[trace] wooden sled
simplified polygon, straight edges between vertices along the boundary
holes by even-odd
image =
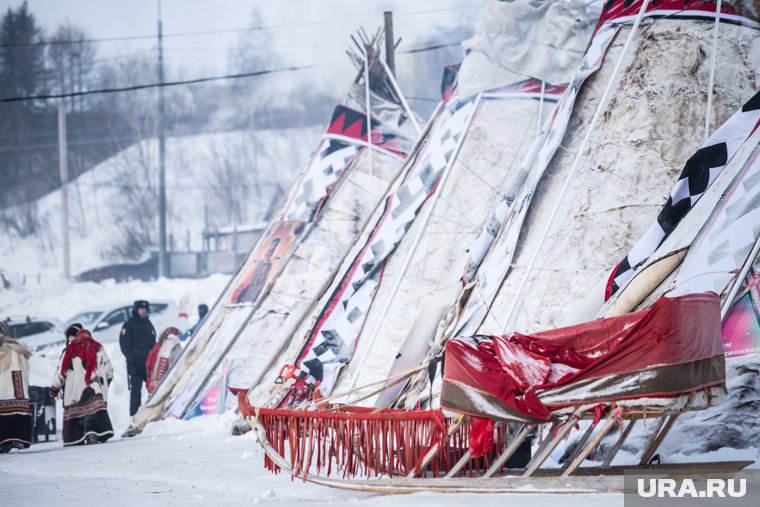
[[[739,461],[692,464],[652,464],[653,457],[679,417],[686,412],[717,406],[725,393],[725,367],[721,346],[719,301],[716,294],[698,294],[657,301],[649,310],[532,335],[458,337],[446,343],[446,364],[440,398],[444,410],[399,410],[327,405],[319,402],[314,410],[253,408],[244,392],[237,395],[240,412],[249,422],[266,453],[265,466],[275,473],[283,470],[306,481],[344,489],[393,493],[428,491],[463,492],[534,492],[569,493],[623,490],[623,471],[671,472],[681,470],[731,473],[742,469],[753,462]],[[635,466],[611,466],[638,421],[648,419],[656,421]],[[580,419],[590,421],[559,468],[546,466],[547,459],[578,426]],[[614,428],[620,431],[600,465],[590,466],[587,459]],[[549,430],[533,455],[522,463],[515,462],[534,434],[543,435],[546,426]],[[556,365],[561,376],[548,382]]]
[[[472,493],[579,493],[624,491],[623,473],[627,471],[646,471],[652,473],[687,472],[734,473],[750,465],[753,461],[735,461],[677,464],[648,464],[678,418],[692,407],[697,397],[692,393],[676,399],[668,406],[609,406],[600,419],[600,407],[578,407],[568,414],[566,410],[556,416],[545,439],[525,467],[517,469],[504,467],[508,460],[537,427],[532,423],[497,423],[496,434],[510,435],[497,442],[496,452],[487,457],[471,459],[467,439],[471,419],[464,415],[445,419],[444,437],[429,435],[412,460],[412,466],[405,469],[393,466],[391,454],[400,450],[377,446],[366,452],[367,447],[359,436],[370,417],[382,425],[398,423],[395,412],[358,410],[351,407],[342,407],[330,412],[297,410],[258,409],[251,406],[245,393],[237,393],[240,411],[252,428],[266,455],[267,467],[275,473],[282,471],[305,481],[345,490],[400,494],[419,492]],[[648,444],[639,457],[639,464],[634,466],[611,466],[612,461],[640,419],[656,420]],[[561,468],[543,467],[550,454],[574,431],[579,419],[599,419],[588,427]],[[581,466],[606,435],[618,426],[620,434],[600,466]],[[325,417],[352,422],[348,424],[331,425],[325,433],[315,427]],[[286,445],[271,442],[273,431],[287,431]],[[362,467],[353,467],[352,472],[363,472],[364,477],[349,478],[350,460],[363,460]],[[337,440],[348,440],[349,446],[333,446]],[[369,439],[382,440],[386,435],[371,435]],[[318,443],[316,432],[327,440]],[[331,449],[343,454],[339,456],[330,453]],[[350,435],[340,434],[352,431],[358,432]],[[268,424],[280,425],[274,430]],[[511,424],[511,432],[503,431]],[[330,477],[334,471],[340,477]]]

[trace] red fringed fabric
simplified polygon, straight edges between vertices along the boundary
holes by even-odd
[[[435,445],[443,446],[447,438],[447,423],[440,411],[420,411],[386,410],[378,412],[371,408],[347,407],[335,412],[322,412],[276,409],[259,409],[258,418],[266,432],[267,440],[278,453],[290,461],[294,475],[305,475],[313,466],[318,474],[324,469],[329,476],[334,469],[344,477],[382,475],[406,475],[417,469],[427,452]],[[441,452],[429,465],[430,470],[436,477],[449,468],[449,453]],[[279,467],[267,457],[265,465],[270,471],[279,472]]]
[[[494,445],[494,423],[493,419],[476,417],[472,417],[472,426],[470,436],[470,446],[471,456],[474,458],[483,456],[493,451]]]
[[[267,441],[281,457],[289,461],[293,475],[305,477],[307,473],[336,473],[343,477],[368,476],[402,476],[414,472],[418,475],[442,477],[470,448],[473,428],[468,421],[449,434],[449,429],[456,419],[446,419],[440,410],[414,411],[387,409],[379,412],[371,408],[346,406],[336,411],[315,411],[276,409],[254,409],[250,404],[244,390],[237,393],[241,414],[247,417],[256,416],[264,429]],[[490,421],[486,428],[482,428],[477,438],[490,439],[490,449],[484,449],[484,454],[469,461],[460,474],[470,476],[489,467],[494,456],[505,448],[510,439],[507,424]],[[438,452],[425,468],[421,464],[428,451],[438,444]],[[280,472],[280,467],[267,456],[265,460],[265,467],[274,473]]]

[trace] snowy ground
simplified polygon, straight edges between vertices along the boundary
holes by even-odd
[[[519,502],[533,507],[602,505],[610,507],[623,505],[623,494],[583,494],[555,495],[524,493],[475,495],[418,493],[404,497],[343,491],[292,480],[286,475],[273,475],[263,468],[263,455],[252,432],[242,436],[230,436],[229,428],[233,420],[230,415],[201,417],[190,421],[167,420],[149,425],[142,435],[126,440],[117,437],[103,445],[63,448],[60,442],[37,444],[27,450],[0,456],[0,488],[6,495],[1,503],[5,506],[28,505],[65,505],[80,501],[86,493],[85,505],[180,505],[241,505],[262,504],[279,505],[296,504],[300,506],[333,504],[341,505],[391,506],[402,502],[416,506],[458,506],[471,501],[482,507],[512,505]],[[757,459],[757,451],[725,450],[699,458],[705,460]],[[695,461],[695,457],[673,456],[679,460]]]
[[[341,491],[292,480],[286,475],[273,475],[264,469],[262,453],[252,433],[237,437],[229,436],[229,418],[209,416],[186,422],[168,420],[150,425],[142,435],[128,440],[115,439],[103,445],[68,448],[62,448],[60,443],[38,444],[23,452],[16,452],[0,457],[0,490],[7,494],[2,503],[6,506],[27,505],[67,505],[78,501],[86,494],[85,505],[195,505],[296,504],[300,506],[333,504],[344,505],[388,506],[403,502],[416,506],[457,506],[467,501],[477,501],[479,507],[508,505],[512,502],[530,502],[533,507],[556,506],[559,499],[563,506],[603,505],[610,506],[623,505],[622,495],[611,494],[554,496],[542,494],[487,495],[415,494],[403,497]],[[87,484],[98,485],[92,489]]]

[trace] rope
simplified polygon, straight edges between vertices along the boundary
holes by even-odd
[[[712,53],[708,87],[707,94],[707,101],[705,122],[704,135],[704,143],[706,143],[709,137],[713,91],[714,78],[717,55],[717,45],[720,21],[720,13],[722,2],[722,0],[717,0],[716,6]]]

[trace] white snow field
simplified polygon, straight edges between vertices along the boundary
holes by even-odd
[[[105,444],[64,448],[61,441],[35,444],[28,449],[0,456],[1,506],[52,505],[160,505],[323,505],[327,504],[371,506],[396,505],[402,501],[414,506],[456,506],[475,501],[481,507],[498,506],[528,502],[533,507],[602,505],[606,507],[623,506],[623,494],[572,494],[554,495],[533,493],[493,494],[443,494],[422,493],[400,496],[350,492],[313,485],[283,474],[273,475],[264,468],[264,456],[252,432],[242,436],[231,436],[235,415],[206,416],[187,421],[169,419],[149,424],[141,435],[126,440],[119,437],[129,424],[125,363],[116,343],[104,345],[115,367],[115,378],[109,393],[109,412],[117,435]],[[47,278],[39,285],[0,290],[0,311],[42,313],[63,319],[96,301],[106,304],[116,300],[159,297],[173,301],[181,308],[212,300],[221,292],[228,278],[222,274],[199,280],[158,280],[151,282],[136,281],[122,284],[69,283],[60,279]],[[679,438],[681,432],[673,434],[666,442],[663,461],[760,460],[758,449],[737,450],[728,448],[705,454],[695,454],[688,437]],[[59,355],[54,351],[46,357],[38,355],[30,359],[32,385],[48,385]],[[614,464],[634,463],[634,456],[622,450]],[[693,425],[707,429],[710,421],[694,421]],[[560,449],[549,459],[556,463],[564,449]],[[63,413],[59,404],[57,416],[60,422]]]
[[[64,448],[58,443],[36,445],[27,450],[0,456],[0,489],[5,493],[2,502],[5,507],[27,505],[68,505],[72,504],[117,506],[126,505],[340,505],[385,506],[404,504],[418,506],[457,506],[474,501],[481,507],[500,506],[526,502],[535,507],[563,505],[569,507],[594,505],[623,506],[622,494],[551,495],[518,493],[507,495],[463,495],[420,493],[404,496],[349,492],[306,483],[283,474],[274,476],[263,468],[263,455],[252,433],[237,437],[230,436],[226,430],[231,421],[222,417],[207,416],[187,422],[169,420],[151,424],[142,435],[128,440],[113,440],[101,445]]]

